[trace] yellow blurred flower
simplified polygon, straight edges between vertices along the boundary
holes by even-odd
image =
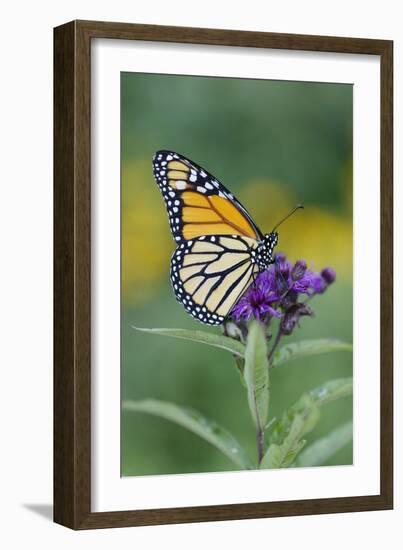
[[[347,215],[341,215],[323,208],[306,204],[304,210],[297,213],[284,224],[279,230],[279,243],[277,249],[285,252],[292,261],[303,257],[308,261],[311,268],[319,270],[326,266],[331,266],[337,271],[337,275],[346,282],[352,280],[352,219],[347,205]],[[299,200],[282,184],[268,180],[253,180],[243,187],[239,197],[263,232],[268,233],[273,227]]]
[[[173,245],[164,205],[153,177],[150,162],[142,161],[123,162],[122,171],[122,293],[126,304],[136,304],[148,299],[156,291],[163,280],[169,278],[169,259],[173,249]]]
[[[302,215],[290,222],[289,227],[283,229],[279,237],[279,248],[285,251],[290,258],[295,260],[301,257],[305,258],[312,269],[319,270],[330,265],[336,270],[338,278],[351,282],[352,278],[352,221],[329,211],[308,205]]]

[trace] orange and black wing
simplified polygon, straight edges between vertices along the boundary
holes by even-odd
[[[164,198],[168,213],[171,230],[176,242],[192,240],[201,236],[216,235],[237,235],[260,241],[263,237],[260,231],[246,210],[240,203],[221,183],[205,170],[193,162],[177,153],[168,151],[158,151],[154,156],[153,162],[154,176]]]

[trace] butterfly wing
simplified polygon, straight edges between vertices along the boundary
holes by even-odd
[[[209,173],[193,162],[177,153],[168,151],[158,151],[155,155],[153,161],[154,176],[161,191],[167,208],[171,230],[176,242],[185,241],[208,235],[238,235],[260,241],[264,237],[246,210],[236,198],[218,181]]]
[[[221,235],[199,237],[180,244],[175,251],[171,259],[171,279],[174,291],[177,299],[191,315],[201,322],[213,325],[218,325],[222,323],[234,305],[252,282],[254,275],[259,271],[255,261],[255,251],[257,244],[255,239],[238,235],[229,236]]]

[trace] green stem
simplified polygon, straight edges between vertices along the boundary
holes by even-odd
[[[257,432],[258,459],[259,466],[264,456],[264,429],[259,428]],[[281,339],[282,335],[280,326],[279,324],[276,336],[271,349],[268,355],[268,359],[269,367],[271,366],[274,354],[277,347]]]
[[[257,446],[258,464],[259,466],[261,462],[264,455],[264,431],[260,426],[257,430],[256,436]]]

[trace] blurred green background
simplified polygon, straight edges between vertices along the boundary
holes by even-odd
[[[304,258],[313,270],[332,265],[337,271],[337,280],[327,293],[311,301],[316,317],[303,319],[300,327],[288,341],[309,338],[329,337],[352,341],[352,85],[121,73],[122,220],[122,362],[121,369],[122,399],[155,398],[194,408],[230,430],[251,455],[255,456],[255,436],[245,394],[232,358],[228,353],[207,346],[136,332],[130,326],[204,329],[176,301],[169,283],[169,260],[174,248],[163,201],[152,174],[152,157],[157,149],[169,149],[183,154],[204,167],[227,186],[247,208],[263,232],[269,232],[275,223],[297,202],[306,206],[280,228],[278,251],[282,250],[293,260]],[[144,414],[122,411],[122,476],[137,475],[221,471],[234,469],[231,463],[214,448],[189,432],[165,420]],[[307,391],[330,379],[352,375],[352,356],[348,353],[334,353],[291,363],[272,372],[270,417],[277,416]],[[307,437],[309,443],[352,417],[352,399],[346,398],[324,407],[319,425]],[[327,465],[352,464],[352,444],[332,456]]]

